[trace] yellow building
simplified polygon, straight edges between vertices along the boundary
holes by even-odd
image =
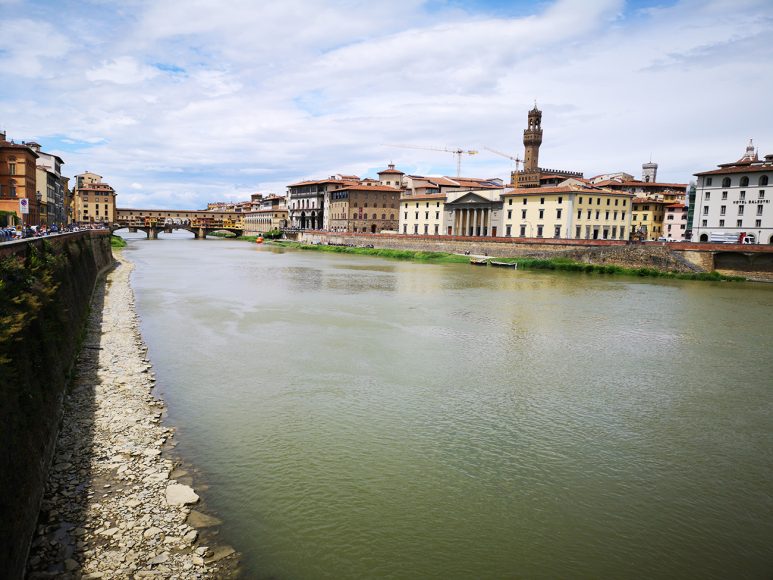
[[[405,234],[438,235],[444,234],[444,213],[447,194],[435,193],[431,194],[403,195],[400,200],[399,233]]]
[[[647,198],[633,198],[632,235],[642,240],[656,240],[661,237],[665,237],[663,231],[664,216],[665,212],[664,208],[669,202]]]
[[[288,212],[286,202],[286,198],[283,196],[271,195],[264,198],[257,198],[253,194],[251,203],[257,208],[244,214],[244,225],[245,235],[250,235],[263,234],[270,231],[277,230],[287,227],[288,221]]]
[[[507,190],[502,196],[503,203],[502,236],[509,237],[627,240],[631,225],[631,206],[632,194],[595,187],[576,179],[569,179],[554,187],[532,187]]]
[[[0,132],[0,212],[3,212],[3,223],[11,223],[15,220],[23,221],[24,225],[40,225],[40,202],[36,193],[36,161],[39,156],[32,148],[25,144],[17,144],[6,140],[5,132]],[[30,213],[21,216],[20,200],[26,197]]]
[[[101,181],[101,176],[87,172],[76,176],[76,187],[73,194],[72,210],[74,222],[82,224],[101,223],[111,223],[115,221],[116,211],[116,193],[110,185]]]

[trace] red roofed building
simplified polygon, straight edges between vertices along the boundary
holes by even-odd
[[[15,214],[20,224],[22,219],[19,200],[23,198],[27,200],[29,212],[24,218],[24,225],[40,225],[40,201],[36,194],[36,161],[39,156],[32,148],[25,144],[17,144],[6,140],[5,132],[0,132],[0,211],[6,212],[0,216],[0,225],[13,224]]]
[[[382,231],[397,231],[398,225],[398,212],[401,190],[396,187],[383,185],[355,184],[336,189],[329,192],[328,216],[330,231],[345,232],[378,233]]]

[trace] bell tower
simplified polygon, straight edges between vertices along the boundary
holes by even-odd
[[[541,126],[541,122],[542,112],[538,109],[535,102],[534,108],[528,112],[528,127],[524,131],[523,142],[525,147],[524,168],[524,173],[537,172],[538,168],[539,148],[542,142],[542,138],[543,132]]]

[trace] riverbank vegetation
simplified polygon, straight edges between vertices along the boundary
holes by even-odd
[[[114,249],[118,249],[126,247],[127,243],[125,239],[119,236],[115,235],[111,235],[111,247]]]
[[[465,263],[469,261],[469,257],[461,255],[438,252],[432,252],[405,250],[398,250],[379,248],[372,248],[345,246],[329,245],[312,245],[293,242],[283,240],[272,242],[273,245],[298,249],[327,252],[375,256],[400,260],[409,260],[425,262],[442,263]]]
[[[516,258],[493,258],[494,261],[517,264],[518,269],[550,270],[599,274],[690,280],[717,281],[745,281],[744,277],[723,275],[717,272],[687,272],[663,271],[648,267],[630,268],[614,265],[601,265],[579,262],[560,257],[545,259],[520,257]],[[329,245],[314,245],[282,240],[271,243],[278,246],[307,250],[376,256],[395,259],[440,263],[465,263],[470,261],[469,256],[439,252],[430,252]]]

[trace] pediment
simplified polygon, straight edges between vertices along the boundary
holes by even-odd
[[[496,202],[486,198],[474,192],[470,192],[455,200],[450,202],[446,202],[446,205],[464,205],[462,204],[471,205],[490,205]]]

